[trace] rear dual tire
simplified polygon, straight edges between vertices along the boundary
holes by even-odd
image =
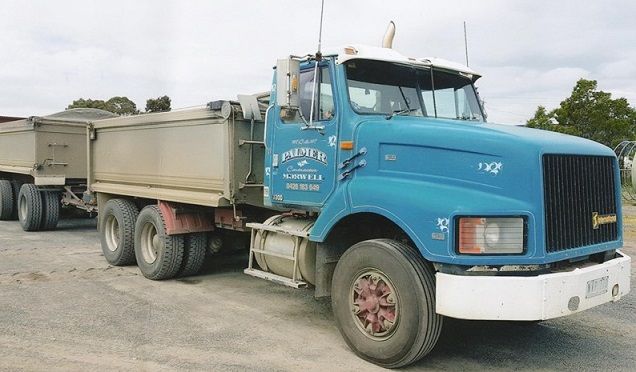
[[[134,235],[134,231],[135,223],[139,214],[139,210],[135,204],[128,200],[122,199],[111,199],[105,205],[100,214],[99,224],[100,238],[103,254],[109,264],[116,266],[123,266],[135,264]]]
[[[12,186],[10,181],[6,180],[0,180],[0,220],[12,220],[15,213],[15,197]]]
[[[42,196],[37,188],[34,184],[23,184],[20,189],[17,205],[18,209],[18,218],[22,228],[25,231],[38,231],[42,222],[43,210]]]
[[[184,256],[184,251],[185,239],[183,235],[167,235],[165,219],[158,206],[151,205],[143,208],[138,217],[135,226],[135,254],[139,268],[144,276],[149,279],[156,280],[160,280],[169,279],[175,277],[180,271]]]
[[[42,201],[42,217],[39,230],[52,230],[56,228],[59,220],[60,214],[60,193],[53,191],[41,191]]]
[[[23,184],[20,188],[16,204],[17,210],[17,216],[23,230],[28,231],[53,230],[57,225],[59,220],[60,210],[59,192],[55,191],[49,191],[47,190],[41,191],[33,184]]]
[[[198,273],[204,263],[207,244],[207,236],[204,232],[184,235],[168,235],[165,220],[160,208],[154,205],[147,206],[140,211],[132,201],[124,199],[110,199],[100,213],[100,237],[102,249],[105,258],[111,265],[118,266],[130,265],[136,263],[145,277],[154,280],[170,279],[176,276],[190,276]]]
[[[181,277],[185,277],[195,275],[200,271],[204,263],[208,244],[208,238],[207,233],[192,233],[185,236],[183,259],[181,268],[177,275]]]

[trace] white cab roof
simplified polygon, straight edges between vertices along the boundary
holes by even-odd
[[[468,67],[458,63],[439,58],[419,58],[407,57],[393,49],[363,45],[351,45],[328,51],[325,55],[336,55],[338,64],[354,59],[364,59],[411,64],[417,66],[431,66],[448,70],[457,71],[466,74],[471,75],[473,81],[478,79],[481,75]]]

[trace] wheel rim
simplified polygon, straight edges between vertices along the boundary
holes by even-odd
[[[145,262],[149,264],[154,263],[157,258],[159,251],[161,247],[161,243],[160,238],[155,227],[152,223],[146,223],[143,227],[141,232],[140,241],[140,245],[142,256]]]
[[[23,194],[19,199],[19,218],[20,220],[24,220],[28,212],[28,209],[26,197]]]
[[[116,251],[119,247],[120,238],[119,233],[119,225],[117,220],[114,215],[109,215],[106,220],[105,225],[105,233],[107,248],[112,252]]]
[[[399,307],[397,297],[397,292],[389,279],[382,271],[375,269],[364,269],[352,283],[350,293],[350,306],[355,323],[359,330],[368,337],[378,341],[385,340],[392,336],[397,328],[399,317]]]

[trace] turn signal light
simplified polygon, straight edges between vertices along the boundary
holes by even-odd
[[[340,144],[340,149],[345,150],[352,150],[353,148],[353,142],[351,141],[341,141]]]

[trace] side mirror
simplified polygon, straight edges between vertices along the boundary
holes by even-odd
[[[300,100],[299,96],[300,72],[300,61],[291,57],[284,59],[278,59],[276,68],[277,82],[277,100],[282,109],[293,111],[298,110]]]

